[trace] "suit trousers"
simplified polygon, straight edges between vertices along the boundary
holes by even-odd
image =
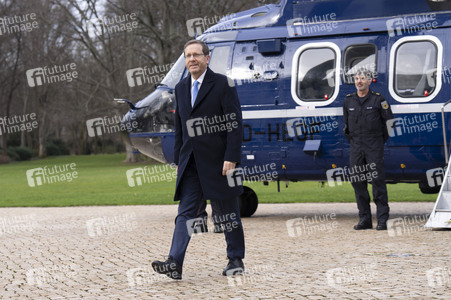
[[[216,204],[218,204],[216,202],[212,201],[211,202],[212,213],[211,217],[215,227],[219,225],[218,223],[219,217],[216,217],[221,215],[220,211]],[[200,218],[202,218],[204,220],[202,224],[207,224],[208,213],[206,211],[206,207],[207,205],[206,201],[202,201],[202,204],[200,208],[199,209],[197,217]]]
[[[199,209],[205,202],[195,162],[194,156],[191,155],[180,183],[180,201],[178,209],[178,214],[175,220],[175,227],[169,257],[172,257],[181,267],[183,265],[185,254],[191,237],[188,228],[192,222],[197,216]],[[238,198],[234,196],[226,200],[221,200],[209,199],[220,209],[220,215],[216,217],[223,226],[227,247],[227,256],[229,259],[244,258],[245,249],[244,238],[244,234],[239,211]]]

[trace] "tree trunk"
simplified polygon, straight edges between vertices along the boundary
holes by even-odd
[[[124,143],[126,150],[126,158],[124,162],[129,163],[133,163],[141,161],[141,158],[140,153],[136,153],[135,155],[133,147],[128,143]]]
[[[46,110],[44,109],[41,111],[42,115],[40,119],[39,128],[39,150],[38,155],[40,158],[44,158],[46,154],[45,144],[46,140],[45,138],[46,114]]]
[[[29,95],[28,90],[25,93],[24,98],[23,115],[26,115],[27,113],[28,95]],[[26,147],[26,143],[27,131],[25,130],[21,132],[21,142],[20,146],[22,147]]]

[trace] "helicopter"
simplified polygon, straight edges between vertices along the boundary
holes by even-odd
[[[349,165],[349,145],[343,133],[343,103],[346,95],[355,92],[353,77],[358,69],[365,68],[373,74],[371,89],[384,95],[396,117],[390,126],[390,138],[385,145],[386,183],[418,183],[422,193],[438,193],[443,182],[447,161],[447,143],[443,136],[449,128],[449,116],[445,113],[441,119],[441,110],[451,97],[451,54],[451,40],[448,35],[451,24],[451,0],[382,0],[378,1],[356,0],[282,0],[277,4],[270,4],[234,14],[221,20],[215,25],[207,29],[198,21],[189,24],[191,30],[210,47],[210,68],[215,72],[227,75],[237,91],[242,108],[244,133],[242,147],[241,173],[247,181],[276,182],[280,192],[280,182],[316,181],[339,185],[346,180],[344,171]],[[189,74],[185,67],[185,60],[182,54],[152,93],[134,105],[130,103],[130,109],[122,119],[124,125],[134,119],[139,125],[123,133],[127,142],[140,152],[160,162],[168,164],[173,163],[174,137],[175,85]],[[248,217],[254,214],[258,205],[258,197],[251,188],[244,186],[244,192],[239,198],[241,216]]]

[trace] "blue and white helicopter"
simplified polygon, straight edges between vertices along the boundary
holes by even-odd
[[[279,4],[271,4],[235,14],[232,18],[226,18],[197,37],[207,43],[211,50],[210,67],[213,71],[228,75],[236,86],[242,106],[244,127],[244,136],[242,148],[242,166],[245,179],[260,178],[262,182],[272,181],[281,182],[346,180],[343,170],[349,165],[349,145],[343,133],[343,102],[346,95],[355,92],[353,77],[356,70],[363,67],[373,72],[374,78],[370,88],[385,96],[392,108],[395,118],[391,126],[390,138],[385,146],[386,179],[388,183],[418,183],[422,193],[438,193],[444,179],[448,153],[445,135],[451,125],[447,112],[442,120],[441,110],[451,98],[451,29],[451,0],[281,0]],[[173,162],[174,126],[174,86],[188,74],[182,54],[155,91],[138,103],[124,117],[123,122],[137,121],[139,127],[128,133],[127,140],[142,153],[164,163]],[[240,198],[241,216],[250,216],[257,210],[258,200],[254,191],[245,186],[245,192]],[[451,200],[445,200],[445,207],[451,207]],[[193,31],[200,24],[193,23]]]

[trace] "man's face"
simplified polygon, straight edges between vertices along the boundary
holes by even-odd
[[[198,44],[191,44],[186,47],[185,52],[185,57],[186,67],[193,77],[196,79],[202,75],[206,71],[207,67],[210,57],[209,55],[203,55],[202,46]]]
[[[371,79],[368,78],[364,75],[355,75],[355,85],[358,91],[363,92],[367,91],[371,82]]]

